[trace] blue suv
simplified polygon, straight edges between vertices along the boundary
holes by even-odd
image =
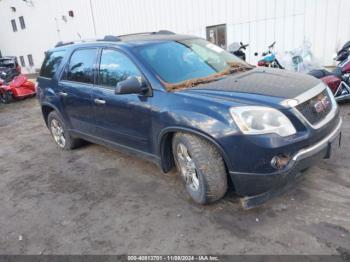
[[[57,145],[64,150],[75,148],[84,140],[140,155],[157,163],[165,173],[176,166],[193,201],[203,204],[215,201],[223,197],[230,183],[237,194],[244,197],[244,206],[248,207],[266,200],[299,176],[300,172],[324,158],[329,158],[340,145],[341,129],[342,122],[337,105],[329,89],[318,79],[284,70],[253,67],[217,46],[198,37],[177,34],[166,31],[117,36],[107,36],[103,39],[90,42],[70,43],[58,43],[54,49],[47,51],[38,80],[38,95],[44,119]]]

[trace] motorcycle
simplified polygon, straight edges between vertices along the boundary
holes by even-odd
[[[276,57],[276,53],[274,47],[276,43],[277,42],[273,42],[272,44],[268,46],[268,50],[262,53],[262,57],[258,62],[258,66],[269,67],[275,68],[284,69],[284,68],[280,63]],[[257,56],[259,55],[257,51],[254,55]]]
[[[304,41],[302,45],[290,51],[285,52],[281,55],[279,56],[279,60],[281,64],[285,69],[301,73],[307,73],[313,70],[322,68],[317,60],[314,56],[311,51],[311,45],[308,41]]]
[[[13,80],[9,81],[7,80],[11,77],[8,77],[4,71],[0,75],[0,101],[5,104],[9,103],[14,100],[18,100],[23,99],[27,97],[35,96],[36,95],[36,91],[35,84],[27,79],[27,77],[23,75],[20,75],[13,78]]]
[[[329,71],[325,69],[312,70],[308,74],[320,79],[331,89],[337,101],[341,101],[345,100],[350,99],[350,40],[338,51],[334,60],[338,62],[337,66],[333,71]]]
[[[230,53],[238,57],[244,61],[246,61],[246,56],[245,51],[249,44],[243,44],[242,42],[238,43],[239,42],[235,42],[231,44],[228,49]]]

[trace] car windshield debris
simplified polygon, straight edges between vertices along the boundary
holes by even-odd
[[[215,81],[220,79],[225,76],[239,72],[244,72],[249,70],[253,68],[253,66],[251,66],[240,63],[230,62],[232,63],[228,63],[228,68],[226,69],[221,72],[211,75],[207,77],[193,79],[184,81],[180,83],[172,84],[167,83],[163,81],[163,83],[168,92],[172,92],[181,90],[193,87],[198,85],[207,83]]]

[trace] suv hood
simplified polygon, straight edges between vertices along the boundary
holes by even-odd
[[[203,84],[182,91],[187,93],[187,92],[220,98],[228,100],[233,100],[243,102],[247,102],[267,104],[279,104],[282,100],[294,98],[319,84],[321,81],[311,76],[284,70],[258,67],[244,73],[238,73],[209,83]]]

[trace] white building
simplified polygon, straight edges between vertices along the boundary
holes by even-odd
[[[15,55],[22,62],[24,71],[29,72],[34,72],[40,67],[45,51],[51,48],[59,41],[68,41],[82,39],[100,38],[108,34],[113,34],[117,35],[138,32],[155,31],[161,29],[165,29],[180,33],[197,35],[204,38],[214,36],[223,45],[228,45],[233,42],[242,41],[250,44],[247,54],[249,62],[256,64],[256,59],[253,54],[257,51],[264,51],[271,42],[276,41],[276,49],[280,52],[298,47],[304,39],[310,41],[312,45],[312,51],[325,66],[333,64],[332,58],[336,50],[344,43],[350,39],[350,17],[348,13],[350,9],[350,0],[0,0],[0,50],[3,55]]]

